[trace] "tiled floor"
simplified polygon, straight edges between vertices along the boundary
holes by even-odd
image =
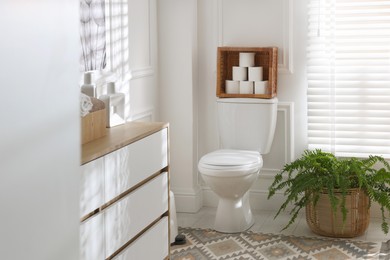
[[[274,217],[277,211],[265,211],[253,210],[255,221],[255,223],[250,230],[255,232],[268,233],[291,235],[300,236],[321,237],[311,232],[308,226],[307,227],[304,211],[298,217],[294,224],[281,233],[280,231],[287,223],[290,217],[285,213],[281,213],[275,220]],[[179,227],[208,228],[213,228],[215,212],[216,212],[216,208],[210,208],[204,207],[198,212],[193,214],[191,213],[177,213],[177,219]],[[386,235],[381,231],[381,220],[378,218],[371,218],[370,224],[365,234],[354,239],[358,240],[376,242],[384,242],[390,239],[390,233]]]

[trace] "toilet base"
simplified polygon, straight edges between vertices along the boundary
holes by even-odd
[[[215,219],[214,229],[219,232],[226,233],[236,233],[245,231],[249,229],[254,223],[253,217],[249,202],[249,194],[247,191],[242,198],[237,199],[233,199],[219,198],[219,202]]]

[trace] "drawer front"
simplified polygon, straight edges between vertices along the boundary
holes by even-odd
[[[104,202],[104,161],[103,157],[98,159],[90,162],[82,166],[81,165],[82,174],[81,172],[80,189],[80,217],[82,217],[96,209],[100,207]]]
[[[80,260],[94,260],[105,259],[105,255],[104,248],[105,244],[104,233],[104,219],[103,214],[99,214],[83,222],[80,226]]]
[[[105,156],[105,180],[106,186],[105,197],[107,202],[152,175],[163,168],[167,166],[168,161],[167,146],[167,130],[166,128],[162,130]]]
[[[168,210],[168,177],[166,171],[144,185],[140,187],[119,201],[108,208],[104,211],[105,217],[106,243],[106,255],[110,256],[117,250],[132,238],[149,225],[161,215]]]
[[[164,217],[152,227],[130,245],[126,248],[118,255],[113,259],[118,260],[131,260],[140,259],[161,260],[165,259],[168,255],[169,244],[168,241],[168,217]]]

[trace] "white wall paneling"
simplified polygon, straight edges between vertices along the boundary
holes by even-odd
[[[152,66],[152,62],[151,23],[151,0],[129,0],[129,47],[129,58],[131,74],[131,78],[134,79],[153,75],[154,71]],[[139,8],[131,8],[136,5]]]
[[[107,46],[107,68],[103,73],[102,77],[98,81],[98,85],[102,85],[111,80],[116,79],[120,85],[124,85],[129,84],[129,80],[153,75],[154,71],[152,64],[152,39],[154,39],[151,20],[154,14],[151,9],[153,0],[143,1],[145,0],[110,0],[106,2],[106,22],[107,32],[106,36]]]
[[[195,212],[200,208],[201,194],[199,191],[197,180],[197,133],[198,123],[197,116],[198,96],[197,92],[198,88],[197,56],[198,52],[197,41],[198,34],[197,27],[198,20],[197,16],[198,0],[192,0],[187,1],[177,0],[163,0],[158,2],[159,60],[159,79],[161,112],[161,119],[170,123],[170,154],[171,162],[170,166],[171,182],[171,187],[175,195],[176,205],[178,211],[188,211]]]
[[[151,1],[149,0],[129,0],[129,15],[130,49],[129,53],[130,59],[130,68],[132,69],[148,67],[151,67],[151,39],[150,35],[151,21],[150,17],[151,15],[151,9],[150,11]],[[134,5],[138,8],[133,8]]]
[[[159,120],[159,95],[160,91],[158,86],[157,69],[157,0],[127,0],[129,3],[129,24],[128,28],[129,36],[129,51],[128,53],[130,77],[126,87],[130,88],[129,111],[128,121],[138,120],[139,121],[150,121]]]
[[[270,182],[283,165],[299,155],[307,147],[306,126],[306,88],[305,67],[307,24],[307,8],[308,0],[297,1],[285,0],[262,1],[258,0],[197,0],[195,9],[196,27],[191,22],[193,13],[188,11],[194,1],[162,0],[159,2],[159,72],[161,92],[161,102],[160,109],[163,119],[171,123],[172,146],[172,185],[176,200],[195,204],[185,206],[196,209],[198,182],[202,187],[203,205],[217,205],[212,200],[211,191],[203,185],[195,168],[200,157],[218,148],[217,112],[215,91],[217,50],[217,46],[277,46],[279,51],[278,96],[279,101],[278,126],[271,154],[264,156],[265,164],[260,178],[251,189],[251,199],[255,198],[257,206],[267,207],[266,192]],[[196,65],[199,73],[189,74]],[[198,43],[192,43],[195,36]]]
[[[133,111],[137,111],[144,110],[148,107],[158,107],[158,97],[157,78],[155,74],[156,69],[157,49],[156,0],[110,0],[106,2],[106,24],[107,32],[106,36],[107,46],[107,68],[99,75],[97,75],[98,95],[106,94],[105,84],[111,81],[115,81],[117,90],[125,94],[125,115],[127,121],[131,121],[133,117]],[[152,118],[158,117],[154,109]]]
[[[147,67],[143,68],[131,69],[131,78],[132,80],[141,78],[146,77],[152,76],[154,73],[154,69],[151,67]]]
[[[282,62],[279,66],[279,71],[283,73],[294,73],[293,62],[293,7],[293,0],[284,0],[283,11],[283,43]]]
[[[125,94],[125,118],[128,118],[130,113],[130,98],[129,81],[131,77],[129,63],[129,33],[128,0],[109,0],[105,2],[106,26],[106,44],[107,66],[103,71],[98,71],[94,72],[94,80],[97,86],[97,96],[103,95],[107,93],[106,83],[110,82],[115,82],[116,90]]]
[[[153,112],[154,112],[154,108],[150,108],[143,111],[135,113],[132,114],[131,121],[135,121],[150,122],[154,121]]]
[[[155,120],[155,109],[156,103],[152,104],[152,108],[146,106],[151,101],[148,95],[150,88],[154,88],[156,92],[157,85],[155,79],[155,69],[153,65],[153,45],[152,41],[154,38],[153,33],[156,33],[156,29],[153,27],[155,16],[155,12],[152,11],[153,1],[151,0],[129,0],[130,2],[129,16],[130,22],[129,28],[130,40],[130,50],[129,54],[130,64],[130,83],[132,86],[132,91],[134,96],[129,121],[151,121]],[[137,6],[137,9],[131,8],[133,6]],[[139,94],[142,98],[136,98]],[[142,103],[138,101],[142,99]]]
[[[218,5],[216,17],[218,17],[218,46],[240,46],[244,47],[269,46],[277,46],[279,50],[279,72],[284,73],[293,73],[293,0],[277,0],[269,1],[247,0],[240,1],[230,0],[218,0]]]
[[[128,0],[110,0],[106,2],[106,25],[107,31],[106,35],[107,47],[107,66],[106,71],[108,75],[112,74],[119,84],[123,84],[129,77],[129,31],[128,27],[129,23],[128,12]],[[111,80],[111,76],[109,80]]]
[[[263,155],[264,164],[262,170],[261,176],[268,176],[272,178],[274,177],[275,172],[279,172],[282,167],[286,164],[292,161],[294,156],[294,104],[291,102],[279,102],[278,106],[277,121],[276,129],[272,147],[269,154]]]

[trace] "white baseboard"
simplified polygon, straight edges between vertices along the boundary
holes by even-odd
[[[174,194],[176,206],[176,210],[177,212],[190,213],[195,213],[199,211],[202,206],[202,193],[200,188],[196,189],[187,190],[171,188]]]
[[[283,203],[285,199],[282,193],[278,193],[274,195],[271,199],[267,200],[268,191],[264,190],[250,190],[250,205],[253,210],[264,210],[275,211],[279,210],[279,208]],[[203,207],[218,207],[218,199],[215,193],[208,187],[202,187],[203,199]],[[379,205],[377,203],[373,203],[371,207],[370,213],[372,218],[381,218],[381,213]],[[304,208],[303,211],[304,213]]]
[[[252,209],[257,210],[270,210],[274,211],[279,209],[280,205],[284,202],[284,197],[282,193],[278,193],[273,196],[270,200],[267,199],[268,191],[264,190],[250,190],[250,204]],[[218,203],[218,199],[215,193],[208,187],[202,187],[203,195],[203,207],[217,207]]]

